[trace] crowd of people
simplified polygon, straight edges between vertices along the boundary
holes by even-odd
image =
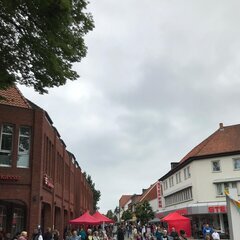
[[[174,227],[173,226],[170,232],[168,232],[167,228],[166,228],[162,226],[156,226],[155,224],[149,225],[151,224],[143,225],[144,226],[128,224],[125,226],[120,226],[117,233],[117,240],[125,240],[122,236],[122,232],[126,232],[125,233],[129,239],[134,240],[187,240],[186,234],[185,230],[180,230],[179,233],[176,231]]]
[[[5,233],[4,231],[0,229],[0,240],[60,240],[60,236],[59,231],[55,229],[53,231],[51,228],[47,228],[46,232],[42,234],[41,230],[40,228],[36,228],[32,231],[34,232],[29,236],[27,231],[15,232],[17,233],[12,236],[10,233]]]
[[[20,233],[16,233],[12,238],[10,233],[3,234],[3,231],[0,231],[0,240],[126,240],[124,239],[133,240],[188,240],[186,233],[183,229],[178,232],[176,230],[173,226],[168,233],[167,227],[161,225],[149,224],[143,225],[127,223],[128,224],[111,225],[106,225],[104,229],[100,226],[88,226],[87,228],[83,226],[78,228],[72,228],[66,227],[64,231],[64,235],[61,237],[58,230],[49,228],[47,228],[46,232],[42,233],[40,228],[34,229],[32,235],[28,236],[28,234],[25,230]],[[207,224],[203,226],[202,232],[204,240],[220,240],[219,233]]]
[[[118,230],[117,239],[118,240],[124,240],[124,238],[122,232],[128,239],[133,240],[184,240],[193,239],[191,238],[187,238],[186,233],[187,232],[183,229],[179,230],[179,232],[176,231],[175,227],[172,227],[169,232],[167,227],[162,225],[148,224],[142,226],[137,224],[129,224],[129,223],[126,225],[121,225]],[[204,240],[220,240],[220,236],[216,229],[214,229],[207,224],[205,224],[202,229],[202,236]]]

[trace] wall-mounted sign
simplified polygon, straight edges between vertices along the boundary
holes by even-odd
[[[161,184],[158,180],[157,187],[157,191],[158,205],[159,208],[162,208],[162,200],[161,191],[162,193],[161,188]]]
[[[208,208],[208,212],[211,213],[226,213],[227,211],[226,206],[209,206]]]
[[[54,187],[53,180],[46,174],[44,174],[43,182],[45,186],[46,186],[51,189],[55,188]]]
[[[5,181],[15,181],[13,182],[18,181],[19,181],[21,177],[17,175],[0,175],[0,180]]]

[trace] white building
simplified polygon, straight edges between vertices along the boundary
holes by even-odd
[[[224,192],[224,188],[236,188],[239,196],[240,194],[240,125],[226,126],[225,128],[221,123],[219,129],[189,152],[179,163],[172,163],[172,169],[158,180],[162,183],[162,207],[158,214],[164,216],[171,212],[176,211],[192,219],[192,227],[193,237],[199,231],[204,223],[208,223],[222,232],[228,232],[228,225],[226,209],[226,200]]]

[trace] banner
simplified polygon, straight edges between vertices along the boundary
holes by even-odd
[[[237,209],[240,215],[240,201],[236,200],[235,200],[233,196],[232,197],[230,193],[229,195],[229,191],[225,190],[225,194],[231,201],[233,203]]]

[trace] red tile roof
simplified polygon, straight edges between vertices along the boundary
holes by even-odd
[[[158,180],[162,181],[165,179],[173,173],[177,171],[181,168],[183,164],[187,163],[189,161],[195,160],[201,158],[208,158],[212,156],[219,156],[237,153],[238,155],[240,151],[240,124],[228,126],[224,126],[221,122],[220,125],[219,129],[214,132],[214,133],[204,140],[190,151],[178,164],[177,166],[172,169]]]
[[[179,162],[181,163],[185,161],[190,158],[195,157],[210,155],[240,151],[240,124],[236,125],[228,126],[224,126],[220,123],[220,128],[194,148]]]
[[[5,99],[1,99],[0,97],[0,104],[8,105],[25,108],[31,108],[30,104],[28,102],[17,87],[15,86],[13,87],[11,87],[5,90],[0,90],[0,96],[4,98]]]
[[[141,202],[145,200],[150,201],[157,198],[157,185],[158,181],[153,184],[142,194],[140,200],[139,198],[139,202]]]
[[[126,204],[130,199],[131,199],[132,195],[122,195],[119,201],[119,205],[122,209]]]

